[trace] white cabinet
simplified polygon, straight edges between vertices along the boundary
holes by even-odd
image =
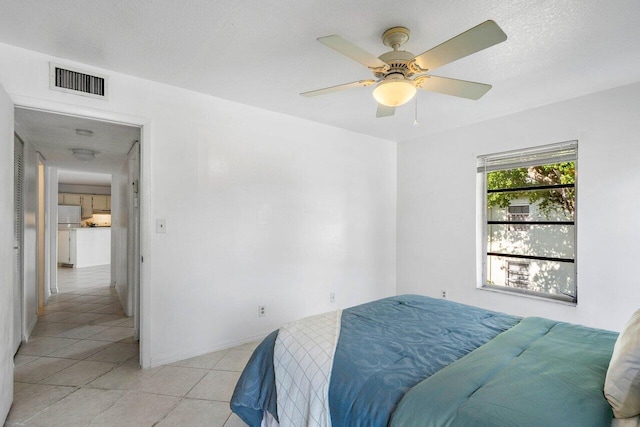
[[[63,264],[72,265],[76,265],[76,239],[75,230],[70,229],[68,230],[58,230],[58,263]]]

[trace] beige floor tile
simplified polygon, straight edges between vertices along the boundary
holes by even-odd
[[[36,383],[47,377],[56,373],[76,363],[76,360],[45,357],[38,358],[38,359],[15,368],[14,373],[14,381],[29,383]]]
[[[94,310],[104,307],[104,305],[100,304],[85,303],[79,304],[75,304],[74,301],[68,302],[68,304],[73,305],[66,310],[68,311],[75,311],[84,313],[88,312],[92,312]]]
[[[88,358],[87,360],[91,360],[113,362],[117,363],[126,361],[138,354],[138,345],[135,343],[125,343],[117,342],[111,344],[106,348]]]
[[[111,343],[103,341],[81,340],[80,341],[51,354],[50,357],[58,357],[70,359],[82,360],[108,347]]]
[[[135,331],[134,332],[134,328],[130,328],[122,327],[114,326],[116,327],[111,327],[97,334],[90,336],[89,339],[115,342],[120,341],[133,336]]]
[[[113,363],[94,361],[80,361],[75,364],[52,375],[39,382],[42,384],[80,386],[84,385],[94,380],[112,369],[117,365]]]
[[[178,404],[161,422],[156,425],[159,427],[181,427],[185,426],[194,427],[222,427],[228,418],[231,412],[228,404],[221,402],[187,399],[183,399]]]
[[[178,397],[149,394],[140,392],[132,391],[118,401],[110,408],[101,414],[89,425],[94,426],[152,426],[166,416],[179,401]]]
[[[124,327],[132,327],[132,329],[135,325],[134,324],[134,317],[127,317],[125,321],[121,324],[117,325],[119,326]]]
[[[77,315],[77,313],[75,312],[58,311],[54,311],[45,314],[38,317],[38,322],[44,321],[45,322],[57,322]]]
[[[87,388],[80,388],[44,410],[28,421],[25,425],[30,426],[40,426],[44,427],[57,426],[73,427],[76,426],[87,426],[100,414],[115,404],[125,393],[121,391],[95,389]],[[114,426],[119,424],[110,424]]]
[[[42,322],[38,321],[32,331],[31,335],[35,337],[36,336],[55,336],[74,327],[74,325],[66,323],[50,322]]]
[[[67,387],[35,384],[21,390],[14,389],[14,396],[12,406],[6,421],[7,425],[18,424],[22,423],[44,409],[60,400],[75,390],[77,390],[73,387]]]
[[[144,380],[150,378],[159,372],[162,367],[158,367],[149,369],[140,369],[138,362],[128,361],[90,383],[89,386],[110,389],[129,390],[135,388]]]
[[[31,362],[40,358],[41,356],[20,355],[19,354],[14,357],[14,367],[18,367],[27,363]]]
[[[51,295],[47,301],[47,304],[51,304],[56,303],[63,302],[76,299],[78,295],[74,295],[66,293],[64,294],[59,293],[57,294]]]
[[[23,343],[20,347],[18,354],[23,355],[45,356],[79,341],[74,339],[50,337],[32,337],[27,343]]]
[[[110,315],[106,315],[98,313],[90,313],[93,314],[98,314],[101,316],[91,323],[96,325],[113,326],[117,326],[128,327],[133,325],[127,325],[123,324],[129,319],[126,316],[109,314]]]
[[[75,308],[75,305],[68,300],[63,302],[58,302],[50,304],[47,304],[45,308],[45,312],[48,313],[58,311],[76,311],[74,310],[69,310],[69,308]]]
[[[233,371],[242,372],[253,352],[254,351],[248,350],[239,350],[233,349],[228,351],[222,359],[215,365],[214,369],[219,370]]]
[[[96,304],[102,304],[106,305],[111,304],[118,303],[117,297],[110,296],[94,295],[82,295],[75,298],[73,302],[87,303]]]
[[[61,322],[65,323],[88,324],[92,324],[95,320],[99,319],[104,315],[96,313],[74,313],[74,315],[68,318],[61,320]]]
[[[190,398],[212,400],[216,401],[229,402],[236,384],[240,376],[240,372],[222,371],[213,370],[208,372],[206,376],[188,393],[186,397]]]
[[[142,381],[137,389],[143,392],[177,396],[183,396],[197,384],[205,375],[207,371],[202,369],[167,366],[163,366],[159,372],[150,378]]]
[[[14,381],[13,385],[14,387],[14,394],[27,388],[35,384],[33,384],[18,382]]]
[[[240,418],[236,415],[237,414],[232,413],[228,420],[224,425],[224,427],[247,427],[247,424]]]
[[[258,341],[254,341],[240,345],[241,346],[234,347],[234,349],[239,350],[249,350],[254,351],[257,347],[262,341],[263,340],[256,340]]]
[[[115,303],[117,304],[103,305],[99,307],[94,308],[96,309],[88,310],[94,313],[113,314],[121,311],[123,309],[122,308],[119,303]]]
[[[57,337],[80,339],[84,339],[96,334],[104,331],[110,328],[106,326],[92,325],[81,325],[65,331],[58,334]]]
[[[170,364],[170,366],[177,366],[198,368],[207,369],[212,369],[224,356],[228,350],[222,350],[187,359]]]

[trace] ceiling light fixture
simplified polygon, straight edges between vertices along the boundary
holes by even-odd
[[[78,159],[82,161],[89,161],[95,159],[96,151],[88,149],[81,149],[73,148],[75,149],[71,149],[73,156]]]
[[[373,92],[374,98],[381,104],[390,107],[396,107],[404,104],[411,100],[416,95],[416,88],[411,81],[400,75],[391,75],[377,85]]]
[[[75,130],[77,135],[82,136],[90,137],[92,136],[94,132],[92,130],[84,129],[77,129]]]

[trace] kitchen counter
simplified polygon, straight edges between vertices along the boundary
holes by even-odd
[[[59,258],[59,262],[66,264],[72,265],[77,268],[81,268],[101,265],[110,264],[111,260],[111,232],[110,227],[89,227],[85,228],[67,228],[59,230],[59,239],[58,244]]]

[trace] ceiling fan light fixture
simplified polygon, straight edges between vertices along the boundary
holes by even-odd
[[[71,149],[72,153],[73,156],[79,160],[84,161],[89,161],[95,159],[96,151],[88,149],[79,149],[73,148],[75,149]]]
[[[411,100],[416,95],[416,88],[411,81],[404,78],[387,78],[387,79],[378,84],[373,93],[374,98],[381,104],[390,107],[396,107],[404,104]]]

